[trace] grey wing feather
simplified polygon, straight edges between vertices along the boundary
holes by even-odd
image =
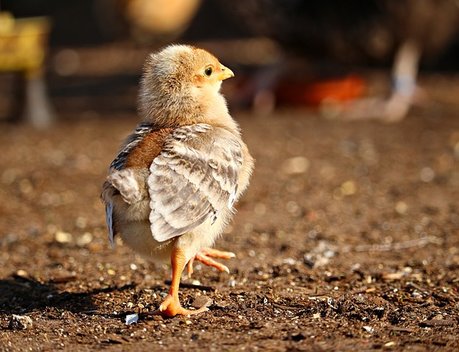
[[[153,161],[150,168],[150,174],[148,181],[150,196],[150,219],[152,234],[155,239],[162,242],[187,232],[200,225],[210,217],[213,223],[222,209],[232,207],[236,196],[238,176],[242,163],[242,148],[239,140],[239,136],[221,128],[216,128],[206,124],[197,124],[178,128],[168,137],[161,153]]]

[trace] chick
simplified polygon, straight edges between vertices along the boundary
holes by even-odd
[[[186,264],[190,275],[194,259],[227,272],[227,267],[211,258],[231,258],[235,254],[209,249],[234,214],[233,205],[247,187],[253,167],[253,159],[241,138],[239,127],[229,114],[225,99],[219,92],[223,80],[234,76],[233,72],[205,50],[183,45],[171,45],[149,57],[146,62],[139,95],[139,111],[143,120],[126,140],[117,156],[110,166],[109,174],[103,186],[102,197],[106,207],[106,216],[110,241],[118,234],[129,247],[151,260],[160,261],[171,260],[172,278],[169,293],[158,309],[163,316],[188,315],[207,311],[206,306],[196,310],[187,310],[180,305],[178,293],[181,276]]]

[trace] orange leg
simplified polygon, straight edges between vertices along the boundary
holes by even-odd
[[[228,259],[233,258],[237,255],[231,252],[220,251],[215,249],[207,248],[203,248],[198,252],[194,258],[189,261],[187,265],[187,269],[188,277],[190,277],[193,272],[193,262],[195,259],[201,262],[206,265],[214,267],[220,271],[223,271],[229,273],[228,267],[216,261],[211,258]]]
[[[207,311],[209,309],[205,306],[195,310],[189,310],[182,307],[180,303],[178,294],[180,282],[181,275],[185,266],[185,256],[182,250],[178,248],[174,248],[171,255],[172,279],[170,288],[169,293],[165,299],[162,303],[159,308],[159,314],[164,315],[162,316],[172,317],[176,315],[189,315],[196,314]]]

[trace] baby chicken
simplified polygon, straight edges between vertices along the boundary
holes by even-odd
[[[183,45],[171,45],[149,57],[145,65],[139,96],[139,109],[143,121],[127,139],[114,161],[110,165],[109,174],[103,186],[102,197],[106,207],[106,217],[110,241],[118,234],[128,246],[146,257],[155,261],[171,260],[172,280],[168,295],[159,307],[159,311],[163,316],[188,315],[206,311],[206,306],[196,310],[185,309],[180,305],[178,293],[181,276],[186,264],[190,275],[194,259],[227,272],[229,268],[211,258],[234,258],[234,253],[218,251],[210,248],[221,233],[233,214],[233,205],[247,187],[253,166],[253,160],[241,138],[239,127],[229,114],[225,99],[219,92],[223,80],[234,76],[233,72],[205,50]]]

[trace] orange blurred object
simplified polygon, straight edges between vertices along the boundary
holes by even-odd
[[[301,105],[318,106],[325,102],[331,102],[342,103],[359,98],[365,93],[367,87],[365,81],[360,77],[356,75],[350,75],[340,79],[323,80],[314,82],[283,82],[277,87],[276,94],[277,99],[280,104],[295,105]]]

